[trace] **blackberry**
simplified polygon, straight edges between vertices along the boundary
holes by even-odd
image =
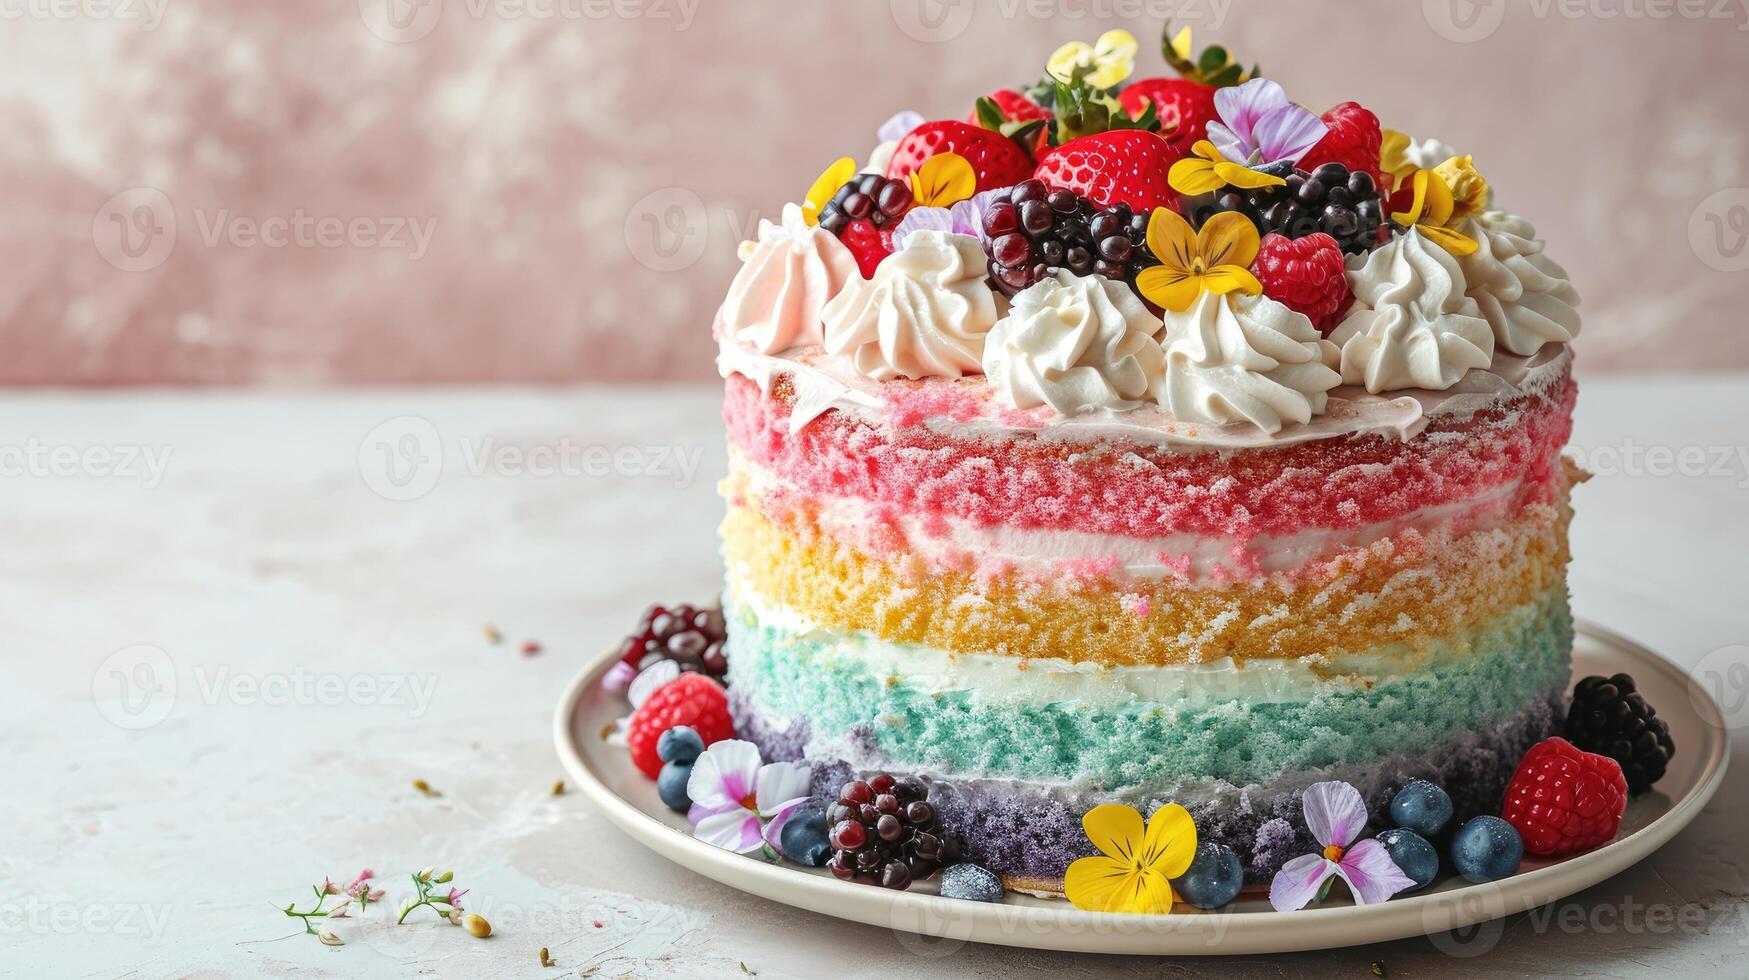
[[[1581,750],[1607,756],[1620,764],[1631,793],[1637,795],[1645,792],[1665,774],[1669,759],[1674,755],[1675,747],[1666,722],[1656,716],[1655,710],[1636,689],[1634,679],[1624,672],[1609,677],[1589,676],[1578,682],[1566,724],[1565,737]]]
[[[1364,254],[1377,246],[1379,229],[1385,224],[1383,205],[1371,174],[1351,171],[1341,163],[1326,163],[1309,172],[1297,169],[1285,174],[1286,184],[1247,191],[1233,188],[1185,199],[1184,212],[1194,227],[1199,228],[1218,212],[1238,211],[1258,226],[1260,234],[1277,233],[1294,240],[1320,231],[1333,237],[1346,254]]]
[[[866,780],[854,780],[843,785],[838,798],[826,811],[826,823],[831,827],[829,839],[833,852],[826,865],[839,879],[903,890],[916,880],[925,879],[958,857],[958,845],[940,831],[934,806],[927,801],[927,788],[915,779],[897,780],[884,772]]]
[[[907,181],[891,179],[879,174],[861,174],[844,185],[820,211],[819,225],[840,238],[852,221],[867,219],[877,228],[897,223],[914,203],[913,193]]]
[[[725,621],[721,609],[716,607],[698,608],[684,604],[668,607],[659,604],[650,606],[641,617],[636,631],[623,640],[619,652],[621,661],[639,671],[662,659],[675,661],[683,671],[698,671],[720,680],[727,670]]]
[[[1094,202],[1064,189],[1053,190],[1038,179],[1022,182],[990,204],[983,215],[990,284],[1010,297],[1044,279],[1055,270],[1066,269],[1077,275],[1096,274],[1134,286],[1136,274],[1157,262],[1145,246],[1147,215],[1137,214],[1125,203],[1101,210]]]

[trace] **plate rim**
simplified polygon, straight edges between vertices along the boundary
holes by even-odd
[[[613,790],[574,743],[572,719],[584,697],[618,657],[613,647],[585,663],[561,691],[553,716],[554,746],[566,771],[586,797],[618,828],[663,858],[720,883],[769,900],[837,918],[931,938],[1079,952],[1167,955],[1241,955],[1333,948],[1434,934],[1474,925],[1532,909],[1604,881],[1640,861],[1668,842],[1700,813],[1723,782],[1731,753],[1728,730],[1715,700],[1678,665],[1617,631],[1576,617],[1575,632],[1633,658],[1690,693],[1689,707],[1711,734],[1698,780],[1692,789],[1651,823],[1598,849],[1499,881],[1399,898],[1375,906],[1336,906],[1289,912],[1178,912],[1172,915],[1142,916],[1081,911],[1063,902],[1060,909],[961,901],[918,892],[878,889],[729,852],[697,840],[649,814]],[[1035,923],[1016,929],[1016,919],[1055,920]]]

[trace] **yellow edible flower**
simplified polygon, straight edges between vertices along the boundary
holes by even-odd
[[[1148,247],[1163,264],[1142,270],[1136,284],[1143,296],[1163,309],[1180,312],[1189,309],[1203,292],[1222,294],[1236,291],[1250,296],[1262,293],[1262,285],[1249,270],[1261,247],[1258,231],[1249,219],[1236,212],[1222,212],[1209,219],[1198,234],[1185,218],[1168,209],[1158,207],[1150,218],[1146,238]]]
[[[1391,217],[1398,224],[1419,229],[1424,236],[1438,244],[1454,255],[1463,256],[1475,252],[1479,246],[1478,242],[1449,227],[1454,220],[1454,199],[1451,187],[1436,170],[1417,170],[1412,179],[1413,197],[1410,209],[1404,212],[1394,212]]]
[[[1412,142],[1411,136],[1398,131],[1387,129],[1382,132],[1380,155],[1380,167],[1382,172],[1390,178],[1390,185],[1384,189],[1388,192],[1393,192],[1411,179],[1419,168],[1408,157],[1407,152]]]
[[[815,181],[805,197],[802,210],[806,224],[811,227],[817,225],[821,211],[843,185],[855,177],[858,170],[856,162],[849,156],[838,160],[825,170]]]
[[[1169,881],[1186,873],[1194,857],[1197,845],[1197,830],[1188,812],[1179,804],[1169,804],[1156,810],[1145,826],[1140,812],[1125,804],[1102,804],[1084,814],[1084,832],[1102,855],[1078,859],[1068,867],[1064,882],[1065,896],[1078,908],[1090,911],[1140,914],[1166,914],[1172,911],[1174,895]]]
[[[1133,73],[1135,57],[1139,49],[1138,40],[1129,32],[1121,29],[1105,32],[1092,46],[1082,42],[1070,42],[1057,49],[1047,63],[1047,71],[1054,78],[1066,84],[1072,82],[1077,69],[1093,68],[1085,77],[1086,83],[1097,89],[1109,89],[1123,82]]]
[[[960,155],[949,152],[935,155],[926,160],[920,168],[911,175],[910,184],[914,200],[918,206],[944,208],[971,198],[976,191],[977,177],[970,162]]]
[[[1182,194],[1197,195],[1210,192],[1229,185],[1247,189],[1286,185],[1284,178],[1259,171],[1227,160],[1211,142],[1205,139],[1194,143],[1192,156],[1183,158],[1173,164],[1168,174],[1169,185]]]
[[[1486,179],[1475,169],[1471,155],[1451,157],[1434,169],[1451,189],[1454,200],[1454,219],[1463,219],[1480,213],[1486,209],[1490,199],[1490,189]]]

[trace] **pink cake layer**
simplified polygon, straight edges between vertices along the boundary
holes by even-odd
[[[918,417],[878,425],[842,412],[830,412],[791,432],[792,395],[780,380],[769,395],[739,374],[727,378],[724,417],[731,442],[750,463],[792,489],[825,497],[866,500],[915,520],[1017,528],[1150,538],[1171,534],[1223,535],[1240,544],[1258,535],[1284,535],[1306,530],[1358,528],[1402,519],[1429,507],[1481,498],[1510,483],[1522,484],[1520,505],[1555,504],[1562,489],[1558,456],[1570,433],[1576,386],[1566,371],[1552,384],[1473,414],[1436,417],[1426,431],[1407,442],[1372,436],[1322,441],[1238,453],[1182,452],[1136,445],[1092,449],[1020,436],[1006,439],[961,438],[939,433]]]

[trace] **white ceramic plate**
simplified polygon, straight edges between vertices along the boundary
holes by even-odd
[[[1374,907],[1356,907],[1339,898],[1298,912],[1277,914],[1263,898],[1246,897],[1220,912],[1203,912],[1181,905],[1168,917],[1083,912],[1065,902],[1010,894],[1002,904],[987,904],[939,898],[927,881],[902,892],[838,881],[825,871],[734,854],[694,840],[684,817],[665,808],[653,787],[631,764],[624,748],[603,741],[627,706],[623,696],[602,691],[599,680],[615,660],[611,651],[586,667],[563,692],[555,714],[555,744],[567,771],[589,799],[630,836],[672,861],[729,886],[781,903],[892,930],[910,942],[967,941],[1070,951],[1160,955],[1234,955],[1330,948],[1424,935],[1460,942],[1446,933],[1542,905],[1598,883],[1650,855],[1700,813],[1723,779],[1730,748],[1721,714],[1709,696],[1679,669],[1649,650],[1601,627],[1581,622],[1574,653],[1576,677],[1627,671],[1669,725],[1678,749],[1667,774],[1654,791],[1630,801],[1620,836],[1603,848],[1557,860],[1529,860],[1509,879],[1476,886],[1457,878]]]

